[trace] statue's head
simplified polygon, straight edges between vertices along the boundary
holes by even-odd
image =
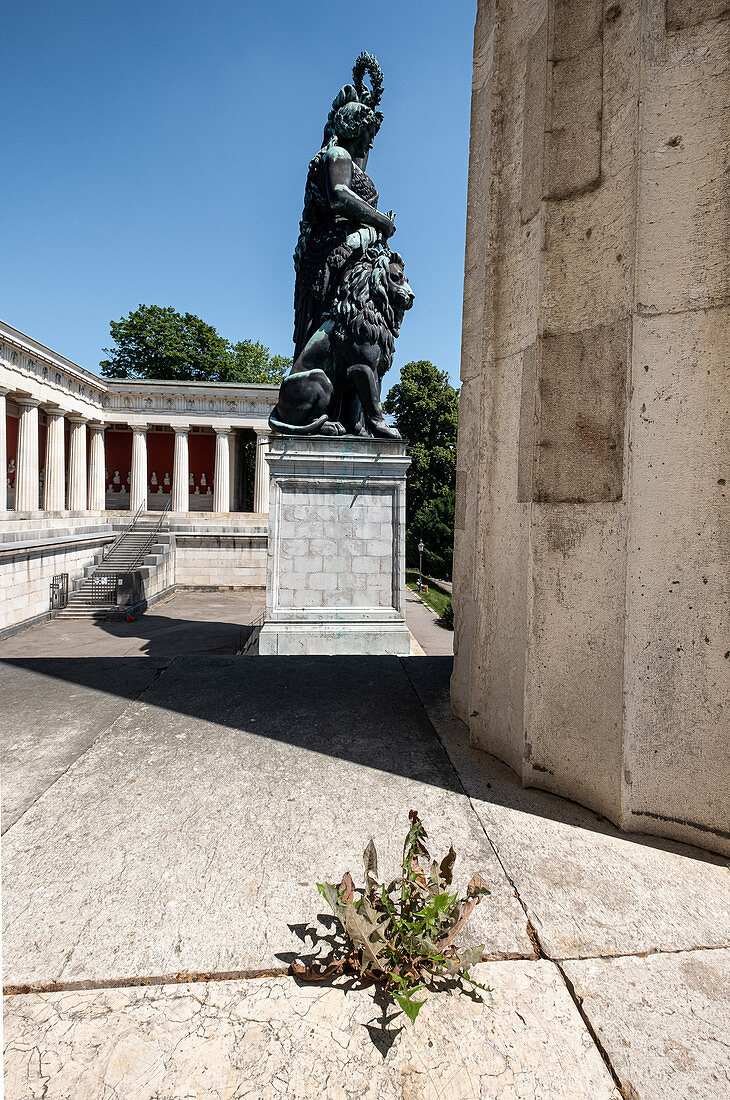
[[[353,84],[348,84],[341,88],[332,105],[324,132],[323,147],[334,144],[344,144],[351,148],[356,156],[364,156],[370,148],[383,120],[382,112],[376,109],[380,102],[383,90],[382,73],[374,55],[363,53],[358,58],[353,69]],[[364,77],[368,73],[373,88],[368,88],[364,83]]]
[[[373,110],[368,106],[360,102],[347,102],[335,112],[333,123],[334,137],[338,144],[345,144],[354,148],[355,155],[361,156],[368,152],[381,125],[383,116],[381,112]]]

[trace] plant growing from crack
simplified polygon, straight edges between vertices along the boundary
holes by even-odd
[[[348,953],[323,965],[292,963],[292,974],[306,980],[323,980],[339,973],[355,973],[368,983],[378,983],[388,992],[413,1024],[425,1000],[415,997],[437,978],[460,979],[479,989],[489,990],[470,976],[469,969],[481,960],[484,944],[458,950],[452,945],[483,896],[490,893],[480,874],[472,877],[462,898],[450,889],[456,855],[453,845],[441,862],[432,860],[425,845],[427,834],[416,810],[409,813],[410,826],[404,843],[401,876],[386,885],[379,881],[376,850],[372,838],[364,851],[365,887],[357,889],[348,871],[339,884],[317,883],[318,889],[331,908],[345,935]]]

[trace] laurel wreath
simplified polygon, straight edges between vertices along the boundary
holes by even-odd
[[[367,52],[363,52],[357,58],[353,68],[353,80],[359,101],[374,109],[380,104],[383,93],[383,76],[382,71],[375,56]],[[364,85],[363,80],[366,73],[370,76],[371,89]]]

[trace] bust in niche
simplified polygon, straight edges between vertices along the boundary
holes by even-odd
[[[200,489],[197,485],[195,488],[195,495],[199,495],[200,493]]]
[[[117,469],[114,474],[113,480],[113,484],[114,488],[117,492],[121,491],[121,480],[120,473]]]
[[[155,471],[152,471],[150,483],[151,487],[157,487],[158,481],[157,475]]]
[[[200,484],[200,488],[205,491],[207,484],[206,474],[204,471],[201,475]]]
[[[163,493],[163,489],[162,485],[159,485],[158,490],[158,495]]]
[[[110,493],[114,492],[114,486],[111,482],[110,484],[109,482],[107,492]]]
[[[16,463],[14,458],[10,458],[8,466],[8,474],[14,475],[16,471]]]
[[[189,472],[189,488],[193,488],[194,484],[195,484],[193,472]]]
[[[126,482],[127,485],[131,485],[131,471],[128,471]]]
[[[164,476],[163,483],[166,489],[169,489],[170,485],[170,477],[169,472],[166,472]]]

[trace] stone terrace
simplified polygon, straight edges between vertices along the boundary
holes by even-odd
[[[523,790],[508,768],[469,748],[463,727],[448,714],[449,658],[275,658],[198,655],[168,659],[15,659],[0,664],[5,713],[4,743],[14,755],[15,814],[3,838],[6,1100],[26,1098],[305,1098],[515,1098],[716,1100],[730,1093],[727,992],[730,978],[728,862],[671,842],[626,836],[586,809],[543,792]],[[312,949],[303,927],[323,910],[314,882],[358,870],[365,841],[375,835],[385,876],[394,870],[411,807],[419,808],[437,850],[455,841],[459,884],[478,868],[493,890],[478,910],[470,935],[486,943],[479,978],[492,989],[479,1002],[464,994],[433,996],[412,1029],[371,991],[352,984],[302,985],[286,973],[290,960]]]

